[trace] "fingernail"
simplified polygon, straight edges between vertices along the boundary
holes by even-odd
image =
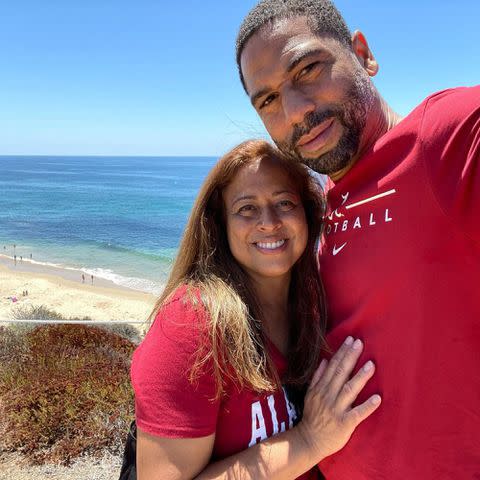
[[[371,397],[371,401],[374,405],[378,405],[381,401],[381,397],[378,395],[374,395]]]
[[[362,345],[362,341],[358,339],[353,343],[352,349],[356,350],[360,349]]]
[[[347,345],[351,345],[353,342],[353,337],[349,336],[348,336],[345,341],[346,346]]]
[[[363,370],[366,372],[368,372],[373,369],[374,365],[372,361],[369,361],[364,365]]]

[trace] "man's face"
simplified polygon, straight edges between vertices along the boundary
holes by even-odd
[[[350,164],[361,146],[362,136],[375,96],[375,91],[367,74],[351,51],[337,40],[327,36],[320,37],[313,34],[305,17],[294,17],[290,19],[278,20],[270,25],[265,25],[249,39],[241,55],[241,66],[247,91],[255,108],[273,140],[283,152],[301,161],[317,172],[331,174],[340,171]]]

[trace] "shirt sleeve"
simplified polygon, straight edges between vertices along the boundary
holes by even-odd
[[[430,98],[425,110],[421,133],[423,153],[431,188],[445,214],[451,218],[453,223],[476,242],[480,241],[480,222],[478,222],[478,209],[480,205],[480,86],[463,88],[441,92]]]
[[[133,355],[131,370],[132,383],[135,393],[136,422],[139,428],[152,435],[173,438],[195,438],[209,435],[215,432],[219,402],[214,400],[216,391],[211,362],[203,366],[194,382],[189,381],[189,374],[199,349],[208,348],[208,338],[206,326],[206,312],[202,306],[194,306],[183,298],[176,298],[162,308],[145,338]]]

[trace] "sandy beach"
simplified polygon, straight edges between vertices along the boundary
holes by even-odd
[[[98,278],[93,278],[93,286],[90,277],[82,284],[82,272],[78,270],[63,269],[24,260],[15,264],[12,258],[0,254],[0,326],[3,320],[10,320],[16,309],[33,305],[38,306],[43,305],[67,318],[89,316],[92,320],[107,321],[118,320],[123,321],[144,322],[148,316],[156,299],[154,295],[133,290],[116,285],[112,282]],[[62,480],[75,479],[108,480],[118,478],[122,457],[106,453],[99,459],[87,457],[78,459],[69,467],[50,464],[39,466],[30,466],[20,452],[8,454],[0,450],[0,480],[29,480],[48,478]],[[141,324],[134,324],[141,334],[145,331],[145,326]],[[28,289],[28,296],[21,294]],[[17,301],[13,302],[11,297],[16,297]]]
[[[154,295],[133,290],[119,286],[110,281],[98,278],[93,278],[93,285],[90,276],[85,275],[85,283],[82,283],[82,272],[78,270],[70,270],[38,264],[27,259],[17,260],[16,265],[11,257],[0,255],[0,321],[10,319],[15,310],[22,306],[35,305],[43,305],[57,312],[65,317],[82,317],[87,316],[94,320],[144,321],[148,316],[155,302]],[[11,297],[16,297],[17,301],[13,302]],[[28,291],[28,295],[23,295],[23,291]]]

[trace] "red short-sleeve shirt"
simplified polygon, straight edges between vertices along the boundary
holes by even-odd
[[[131,370],[132,383],[135,391],[136,421],[139,428],[152,435],[171,438],[193,438],[205,436],[215,433],[215,438],[212,461],[224,458],[246,449],[267,438],[292,427],[298,419],[297,411],[283,387],[269,394],[258,393],[250,389],[239,389],[231,382],[227,382],[222,399],[215,400],[215,384],[211,364],[205,365],[194,383],[189,380],[189,374],[199,348],[208,348],[207,313],[201,305],[193,306],[183,286],[160,311],[146,337],[134,353]],[[287,368],[286,360],[270,341],[270,353],[281,378]],[[317,473],[313,471],[299,478],[317,478]]]

